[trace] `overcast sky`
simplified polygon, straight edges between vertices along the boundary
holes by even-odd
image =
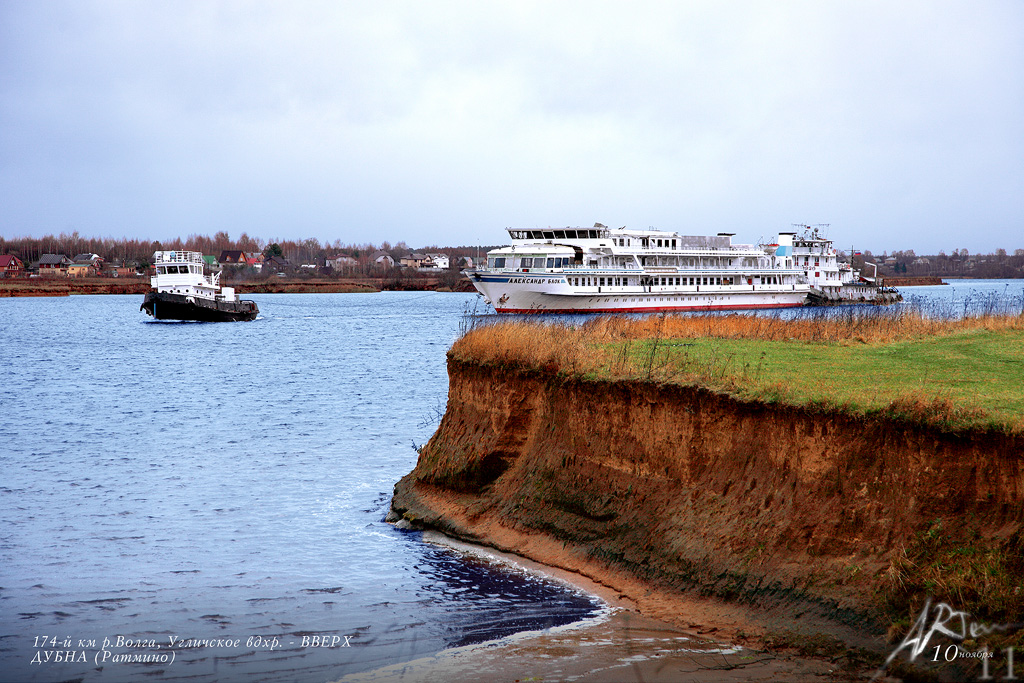
[[[437,2],[432,0],[340,2],[91,1],[0,0],[0,233],[7,237],[77,231],[84,235],[160,239],[217,232],[356,243],[404,240],[414,246],[502,243],[505,228],[603,224],[662,228],[689,234],[737,233],[737,241],[753,242],[799,223],[830,223],[829,235],[841,246],[880,251],[1024,248],[1024,2],[1017,0],[674,2]]]

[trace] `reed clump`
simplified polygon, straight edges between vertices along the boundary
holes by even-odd
[[[448,355],[455,360],[479,362],[509,367],[533,368],[556,373],[585,374],[589,368],[588,356],[594,356],[598,351],[588,347],[585,335],[580,328],[560,325],[544,325],[523,321],[510,321],[476,326],[461,336],[450,349]]]
[[[604,345],[617,342],[705,338],[762,340],[771,341],[880,344],[973,331],[1024,330],[1024,314],[990,314],[954,319],[932,318],[912,309],[880,313],[877,309],[859,310],[851,309],[834,313],[816,313],[785,320],[781,317],[744,314],[720,315],[664,315],[633,318],[622,316],[600,316],[577,326],[520,319],[468,325],[450,351],[451,357],[462,360],[539,367],[564,372],[592,372],[610,365]]]
[[[653,316],[644,318],[608,317],[597,318],[584,326],[594,338],[602,338],[606,341],[631,338],[689,338],[702,337],[732,339],[756,339],[781,341],[883,343],[983,329],[990,331],[1010,329],[1024,329],[1024,314],[986,314],[955,319],[932,317],[914,309],[886,311],[852,308],[846,309],[831,309],[790,318],[747,314],[686,316],[682,315]]]

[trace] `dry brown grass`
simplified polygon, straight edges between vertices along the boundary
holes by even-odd
[[[904,372],[898,382],[878,359],[889,354],[860,354],[898,342],[936,339],[973,331],[1024,331],[1024,315],[990,315],[938,321],[913,312],[839,312],[831,315],[790,320],[756,315],[699,316],[599,317],[577,326],[517,320],[480,325],[458,338],[448,354],[453,360],[536,370],[566,376],[608,380],[625,379],[702,386],[743,398],[765,402],[816,406],[823,409],[876,414],[887,418],[957,430],[986,426],[1014,432],[1024,432],[1024,420],[1018,403],[1000,399],[1006,377],[998,384],[986,385],[986,397],[977,397],[974,383],[962,388],[953,376],[944,373],[941,359],[917,354],[912,360],[923,367],[920,375]],[[835,350],[851,344],[866,361],[855,371],[852,364],[836,370],[845,372],[842,382],[830,382],[827,369],[818,368],[818,379],[808,384],[786,374],[787,363],[801,362],[795,348],[791,354],[776,346],[766,361],[767,350],[750,349],[751,340],[790,344],[823,344],[814,357],[851,363]],[[877,383],[879,373],[885,374],[892,381]],[[709,344],[709,337],[732,341]],[[745,351],[734,344],[748,344]]]
[[[786,320],[778,317],[741,314],[722,316],[692,316],[676,315],[629,319],[621,317],[597,318],[584,326],[595,340],[611,341],[616,339],[713,337],[731,339],[758,339],[780,341],[883,343],[981,329],[991,330],[1024,329],[1024,315],[988,315],[951,320],[930,318],[916,312],[866,313],[852,308],[832,315],[816,316]]]
[[[595,318],[580,326],[549,324],[518,320],[476,326],[456,341],[449,353],[451,357],[460,360],[515,365],[573,374],[584,374],[621,364],[609,356],[608,343],[623,341],[710,338],[839,343],[884,343],[977,330],[1024,330],[1024,315],[987,315],[950,320],[929,318],[916,312],[866,313],[852,310],[832,315],[785,320],[777,317],[740,314],[721,316],[662,315],[637,318],[610,316]]]
[[[537,368],[545,371],[584,374],[591,368],[601,351],[588,345],[588,339],[581,328],[558,325],[546,325],[522,321],[509,321],[479,326],[469,331],[455,342],[447,355],[457,360],[488,363],[506,366]]]

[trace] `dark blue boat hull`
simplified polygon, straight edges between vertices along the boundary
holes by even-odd
[[[256,318],[259,312],[255,302],[248,300],[230,302],[214,301],[178,294],[151,292],[147,293],[140,309],[156,319],[182,320],[212,322],[250,321]]]

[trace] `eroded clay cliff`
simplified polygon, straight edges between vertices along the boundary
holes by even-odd
[[[926,568],[913,566],[914,552],[934,534],[975,549],[998,548],[999,570],[1012,573],[1021,561],[1022,438],[988,431],[957,433],[883,417],[856,416],[837,409],[799,407],[743,401],[697,387],[572,379],[528,369],[505,368],[449,361],[450,388],[447,411],[412,472],[396,486],[392,512],[414,524],[485,543],[530,545],[522,539],[544,539],[535,549],[510,547],[543,561],[609,568],[653,586],[762,608],[793,619],[827,621],[878,638],[891,623],[894,604],[920,596],[899,594]]]

